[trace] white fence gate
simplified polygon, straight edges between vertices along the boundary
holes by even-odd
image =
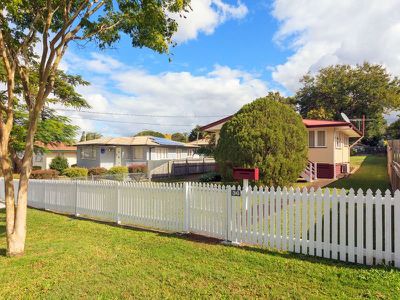
[[[388,190],[383,196],[379,190],[374,196],[369,189],[365,195],[362,190],[356,192],[343,190],[330,193],[328,189],[324,193],[320,190],[266,189],[251,189],[247,192],[239,188],[195,183],[174,184],[133,182],[125,183],[84,181],[64,181],[30,180],[28,203],[32,207],[97,219],[178,232],[188,232],[235,242],[315,256],[369,265],[378,264],[394,265],[400,268],[400,190],[393,195]],[[4,183],[0,183],[0,195],[4,200]],[[16,189],[19,182],[15,181]]]

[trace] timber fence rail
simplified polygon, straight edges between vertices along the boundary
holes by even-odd
[[[369,190],[365,193],[361,190],[356,191],[334,190],[331,194],[328,189],[321,191],[280,188],[275,189],[251,188],[247,191],[237,187],[195,183],[172,183],[85,181],[31,180],[28,193],[28,205],[35,208],[130,225],[177,232],[189,232],[233,242],[259,246],[268,248],[362,264],[373,265],[385,264],[400,267],[400,192],[396,191],[393,195],[389,190],[382,194],[379,190],[374,194]],[[4,200],[4,183],[0,183],[0,195]],[[18,180],[14,186],[18,189]]]

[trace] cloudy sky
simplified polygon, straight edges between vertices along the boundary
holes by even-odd
[[[172,49],[172,62],[168,62],[168,56],[155,53],[149,50],[132,48],[127,37],[112,49],[100,51],[92,45],[72,45],[62,64],[62,68],[71,73],[80,74],[87,80],[91,82],[91,86],[78,88],[92,106],[92,113],[62,111],[84,130],[101,132],[105,136],[131,135],[143,129],[150,129],[168,133],[188,131],[197,124],[205,124],[235,112],[244,104],[274,89],[290,96],[299,86],[299,78],[307,72],[314,72],[327,65],[339,63],[357,64],[366,61],[385,65],[392,74],[400,76],[400,0],[277,0],[273,1],[253,0],[192,0],[193,11],[184,19],[177,18],[180,26],[174,38],[179,45]]]

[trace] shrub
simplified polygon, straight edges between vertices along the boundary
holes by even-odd
[[[87,177],[88,173],[88,169],[84,168],[76,167],[72,167],[74,168],[68,168],[64,170],[63,175],[68,176],[66,177],[74,178]]]
[[[34,171],[39,170],[41,170],[41,166],[32,166],[32,170]]]
[[[90,168],[88,171],[88,175],[90,176],[94,175],[93,176],[103,175],[107,173],[107,169],[102,167],[93,167],[95,168]]]
[[[48,169],[46,170],[33,170],[31,173],[30,178],[33,179],[54,179],[58,178],[59,172],[60,171]]]
[[[215,157],[220,166],[220,171],[227,181],[232,177],[232,167],[258,167],[260,171],[260,183],[269,186],[284,186],[295,182],[306,166],[308,149],[307,142],[307,131],[300,116],[288,105],[284,104],[285,99],[277,93],[271,93],[266,97],[257,99],[253,102],[242,107],[221,129],[219,142],[215,151]]]
[[[138,164],[136,165],[132,165],[128,166],[128,169],[129,173],[146,173],[147,171],[147,166],[144,164]]]
[[[199,179],[200,182],[216,182],[221,181],[221,175],[215,172],[210,172],[208,173],[202,174]]]
[[[107,171],[107,174],[112,175],[112,178],[109,179],[120,180],[120,181],[124,180],[126,174],[128,174],[128,167],[124,166],[115,166],[111,168]]]
[[[53,158],[49,167],[50,167],[50,169],[59,171],[61,173],[66,169],[70,166],[69,165],[68,162],[66,158],[61,156],[55,156],[57,157]]]
[[[124,166],[115,166],[111,168],[107,171],[107,174],[127,174],[128,172],[128,167]]]

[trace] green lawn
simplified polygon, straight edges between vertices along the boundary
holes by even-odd
[[[239,248],[181,238],[175,235],[164,234],[118,227],[91,221],[78,220],[63,216],[35,210],[28,210],[28,234],[26,255],[21,258],[5,258],[4,219],[4,209],[0,215],[0,298],[16,299],[21,298],[144,298],[204,298],[208,297],[221,298],[294,298],[299,299],[342,298],[380,298],[393,299],[400,295],[400,271],[386,268],[368,268],[302,256],[269,252],[256,248]]]
[[[370,189],[373,191],[380,189],[381,191],[385,191],[390,188],[389,180],[387,172],[387,163],[386,156],[382,155],[369,155],[365,156],[351,156],[351,165],[355,167],[360,166],[357,172],[345,178],[338,180],[327,186],[327,187],[332,188],[340,188],[348,189],[352,188],[357,191],[360,187],[364,191]]]

